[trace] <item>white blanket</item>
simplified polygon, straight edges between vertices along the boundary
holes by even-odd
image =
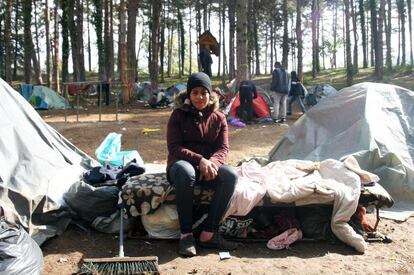
[[[355,212],[357,207],[361,188],[361,182],[370,182],[380,180],[377,176],[360,169],[356,160],[351,157],[342,162],[331,159],[318,162],[296,160],[274,161],[262,167],[253,161],[247,162],[237,168],[239,176],[239,182],[229,208],[225,216],[234,215],[246,215],[265,195],[265,189],[273,203],[295,203],[296,206],[314,204],[333,204],[331,224],[332,231],[338,238],[363,254],[367,246],[362,236],[358,235],[347,223]]]

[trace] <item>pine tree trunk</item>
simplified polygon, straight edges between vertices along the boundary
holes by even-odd
[[[259,41],[258,28],[257,17],[255,12],[253,12],[253,26],[254,36],[254,40],[255,46],[254,44],[255,53],[256,69],[255,74],[257,75],[261,75],[260,66],[260,54]],[[258,0],[255,0],[254,7],[258,7],[259,3],[258,4]]]
[[[54,36],[53,41],[54,49],[53,70],[53,80],[54,86],[53,84],[54,90],[55,90],[59,93],[60,93],[60,89],[59,68],[59,57],[60,53],[59,50],[60,46],[59,31],[59,12],[58,14],[59,6],[59,0],[55,0],[54,3],[55,3],[54,12]]]
[[[45,1],[45,26],[46,46],[46,83],[48,87],[51,87],[51,66],[50,68],[51,62],[51,57],[50,52],[51,54],[50,33],[50,14],[49,1]]]
[[[18,39],[15,39],[14,47],[14,51],[13,68],[13,74],[12,79],[16,79],[17,77],[17,64],[19,48],[19,44]],[[21,1],[14,1],[14,8],[15,18],[15,22],[18,22],[19,20],[20,15],[19,10],[19,3],[21,3]],[[14,24],[14,37],[18,37],[19,35],[19,24]]]
[[[296,11],[296,29],[297,49],[297,74],[299,78],[299,79],[303,80],[303,42],[302,33],[303,35],[302,26],[302,8],[303,4],[302,0],[297,0]]]
[[[83,14],[84,16],[83,7],[83,0],[76,0],[76,14],[77,18],[76,22],[77,30],[76,28],[77,35],[76,33],[77,40],[76,42],[78,50],[77,51],[77,57],[79,65],[79,77],[80,81],[85,81],[86,77],[84,57],[84,50],[83,29]]]
[[[411,0],[407,0],[408,16],[408,21],[410,46],[410,65],[412,66],[414,65],[413,48],[413,42],[412,25],[412,11]]]
[[[391,46],[391,19],[392,21],[391,12],[391,0],[387,0],[388,9],[387,10],[387,17],[388,21],[386,29],[386,49],[387,47],[386,54],[386,59],[387,71],[390,72],[392,71],[392,65]]]
[[[229,0],[228,3],[228,7],[229,27],[229,79],[233,79],[235,76],[235,37],[236,23],[235,18],[236,0]]]
[[[162,0],[153,0],[152,3],[152,24],[151,47],[152,51],[151,66],[150,73],[151,85],[153,89],[158,88],[158,77],[159,69],[158,71],[159,61],[159,47],[160,25],[160,14],[162,6]]]
[[[32,47],[33,43],[31,33],[31,29],[32,9],[31,0],[23,0],[22,2],[23,12],[24,34],[24,79],[25,83],[31,83],[32,77],[32,66],[31,62],[32,52]]]
[[[344,5],[345,5],[344,9],[345,13],[345,33],[346,39],[345,37],[346,43],[346,61],[347,69],[346,67],[347,75],[347,86],[351,86],[353,82],[353,69],[351,51],[350,27],[350,7],[349,0],[344,0]]]
[[[237,76],[236,87],[238,87],[238,83],[243,80],[249,79],[248,73],[247,54],[247,0],[239,0],[236,5],[237,27],[237,43],[236,47],[237,51]]]
[[[383,78],[384,73],[383,58],[383,36],[384,30],[383,30],[385,14],[385,0],[380,0],[380,7],[378,19],[378,52],[376,58],[376,62],[378,69],[378,80],[382,80]]]
[[[366,29],[365,22],[366,24],[365,17],[364,4],[364,0],[359,0],[359,10],[360,24],[362,41],[363,61],[363,68],[367,68],[368,67],[367,50],[367,42]]]
[[[129,79],[127,53],[127,43],[126,38],[127,34],[126,28],[127,28],[126,24],[126,20],[127,12],[125,0],[120,0],[119,9],[119,15],[120,19],[119,26],[119,42],[120,60],[121,68],[120,75],[122,86],[122,100],[123,104],[128,104],[130,99],[129,88]]]
[[[338,3],[334,2],[334,13],[332,26],[333,28],[333,50],[332,57],[331,68],[336,68],[337,66],[337,61],[336,63],[337,57],[336,58],[337,51],[337,25],[338,21],[337,17],[338,9],[337,4]]]
[[[354,2],[355,1],[351,0],[350,2],[352,14],[352,18],[353,30],[354,38],[353,57],[353,70],[354,74],[357,74],[358,72],[358,42],[357,23],[357,16],[355,11]]]
[[[12,60],[12,38],[11,27],[12,5],[12,0],[7,0],[6,3],[5,18],[4,33],[5,37],[4,41],[5,45],[4,50],[5,48],[4,57],[4,69],[5,81],[10,84],[12,83],[12,72],[11,68]]]
[[[90,12],[89,1],[91,0],[86,0],[87,14],[87,42],[88,60],[88,71],[90,72],[92,71],[92,67],[91,48],[90,31]]]
[[[283,26],[283,32],[282,51],[282,64],[284,68],[287,68],[288,66],[289,43],[288,30],[288,11],[287,0],[283,0],[282,5]]]
[[[317,47],[318,43],[317,38],[317,1],[319,0],[312,0],[312,13],[311,11],[312,21],[311,29],[312,35],[312,78],[316,78],[317,72],[317,62],[318,56]]]
[[[401,65],[406,65],[406,45],[405,26],[405,4],[404,0],[397,0],[398,7],[399,13],[399,17],[401,24],[400,23],[401,30],[400,28],[401,38]]]
[[[375,75],[378,76],[378,71],[377,62],[376,57],[377,59],[378,45],[378,38],[377,23],[376,0],[370,0],[371,18],[371,42],[374,53],[374,58],[372,58],[372,63],[374,64],[375,68]]]
[[[135,87],[134,82],[135,84],[135,77],[137,73],[136,63],[136,26],[138,11],[138,0],[128,0],[127,5],[127,12],[128,16],[127,27],[127,64],[128,86],[128,101],[133,98],[134,94]]]

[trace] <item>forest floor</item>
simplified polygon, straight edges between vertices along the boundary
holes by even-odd
[[[221,260],[216,250],[199,249],[196,258],[181,258],[177,253],[178,242],[174,240],[146,240],[130,238],[125,241],[125,253],[129,256],[158,256],[161,274],[336,274],[414,274],[414,219],[410,218],[407,222],[399,223],[388,220],[380,220],[378,231],[389,236],[394,241],[388,244],[380,242],[369,243],[368,248],[363,256],[344,244],[335,244],[324,242],[296,242],[289,250],[275,251],[266,248],[266,242],[245,243],[231,254],[231,259]],[[133,104],[126,107],[121,107],[116,121],[113,109],[105,109],[100,122],[96,107],[80,110],[79,122],[76,122],[76,110],[69,111],[66,124],[63,111],[39,111],[45,121],[83,151],[94,157],[94,152],[109,132],[122,133],[122,150],[138,150],[145,163],[166,163],[166,125],[171,109],[148,109],[139,104]],[[62,275],[76,273],[83,257],[115,257],[118,252],[118,239],[116,234],[105,234],[94,231],[87,233],[76,226],[70,226],[63,234],[49,240],[41,246],[44,256],[44,275]],[[246,157],[266,155],[277,141],[287,130],[289,126],[281,126],[269,123],[249,125],[243,129],[229,126],[230,157],[229,163],[234,164]],[[288,125],[293,124],[300,114],[295,114],[288,118]],[[143,134],[143,128],[156,128],[160,130]],[[374,214],[368,214],[369,222],[374,223]]]

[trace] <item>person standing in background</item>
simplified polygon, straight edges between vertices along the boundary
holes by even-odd
[[[244,80],[240,82],[239,91],[240,104],[239,109],[239,116],[245,123],[249,124],[251,123],[254,116],[253,103],[253,99],[257,98],[257,89],[254,83],[250,80]]]
[[[281,62],[275,61],[275,68],[272,73],[272,80],[270,88],[272,92],[273,103],[274,107],[273,120],[277,123],[286,123],[286,109],[288,93],[288,76],[286,71],[280,63]]]
[[[201,45],[201,47],[199,55],[202,71],[208,75],[210,78],[212,75],[211,68],[211,64],[213,63],[210,52],[209,45],[204,45],[206,46]]]
[[[301,109],[302,113],[305,113],[306,111],[304,104],[301,97],[305,96],[305,90],[297,75],[296,71],[292,71],[291,73],[290,86],[289,84],[290,90],[289,88],[288,106],[287,115],[291,115],[292,113],[292,105],[294,101],[297,101]]]

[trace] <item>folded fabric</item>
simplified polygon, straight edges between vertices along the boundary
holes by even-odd
[[[301,230],[296,228],[292,228],[285,231],[281,234],[275,237],[268,241],[267,246],[269,249],[276,250],[281,250],[287,248],[293,243],[298,240],[302,239],[303,234]]]

